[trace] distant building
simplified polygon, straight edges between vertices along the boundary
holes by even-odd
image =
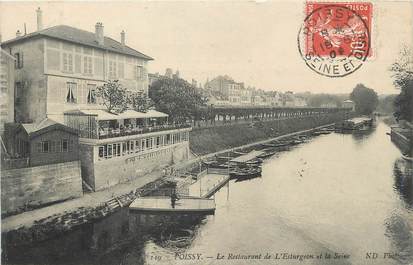
[[[165,72],[165,76],[168,78],[172,78],[173,76],[173,70],[171,68],[167,68]]]
[[[319,107],[324,108],[337,108],[337,104],[334,102],[329,102],[325,103],[321,104],[321,106]]]
[[[2,135],[4,131],[4,123],[14,122],[14,86],[15,58],[0,48],[0,99],[1,97],[0,106],[0,135]]]
[[[245,88],[244,83],[236,82],[230,77],[225,75],[226,76],[219,76],[209,81],[205,84],[204,88],[211,91],[216,94],[221,96],[220,100],[224,100],[228,101],[228,104],[239,105],[252,104],[252,91]]]
[[[345,108],[350,108],[353,112],[355,109],[355,105],[353,101],[349,100],[344,100],[346,101],[343,101],[342,107]]]
[[[153,73],[148,73],[148,86],[152,86],[151,85],[162,77],[164,77],[159,74],[160,73],[151,74]]]
[[[290,91],[287,91],[287,92],[283,94],[283,106],[286,107],[303,107],[307,106],[306,100],[303,98],[299,96],[294,95],[294,93]]]

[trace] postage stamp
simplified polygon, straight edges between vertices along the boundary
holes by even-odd
[[[349,3],[339,2],[307,2],[305,7],[306,17],[299,31],[298,38],[298,46],[300,54],[309,68],[321,75],[329,77],[344,77],[358,70],[372,53],[371,46],[371,36],[372,14],[373,8],[371,3],[365,2],[353,2]]]

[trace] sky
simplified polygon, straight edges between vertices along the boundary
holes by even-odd
[[[413,46],[413,1],[374,1],[372,39],[373,58],[368,59],[361,68],[346,77],[338,78],[329,78],[318,74],[309,69],[300,55],[297,45],[297,35],[305,17],[304,11],[305,1],[168,1],[158,2],[154,1],[60,2],[0,2],[0,29],[3,41],[14,38],[16,30],[24,31],[24,22],[28,33],[36,30],[36,10],[39,6],[43,11],[43,20],[44,28],[63,24],[94,32],[95,22],[102,22],[104,26],[104,34],[120,41],[120,32],[125,29],[127,45],[154,58],[149,64],[149,72],[163,74],[168,67],[179,71],[182,77],[188,80],[193,78],[202,83],[218,75],[229,75],[236,81],[265,90],[323,93],[350,93],[357,83],[362,83],[381,94],[398,93],[393,84],[389,67],[397,57],[403,45]]]

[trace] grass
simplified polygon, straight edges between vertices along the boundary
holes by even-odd
[[[262,140],[293,132],[312,128],[318,126],[331,123],[339,120],[343,117],[334,114],[326,115],[325,116],[317,117],[294,118],[277,121],[267,121],[255,122],[253,127],[249,124],[236,124],[195,130],[190,133],[190,146],[192,152],[198,155],[202,155],[215,152],[222,150],[256,142]]]

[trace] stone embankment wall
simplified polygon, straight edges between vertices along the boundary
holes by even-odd
[[[80,166],[80,161],[73,161],[64,163],[52,164],[42,166],[5,170],[1,172],[1,210],[2,216],[20,212],[56,202],[83,196]]]
[[[411,139],[410,140],[411,135],[413,135],[412,131],[409,127],[408,129],[401,128],[398,126],[393,126],[391,129],[391,139],[394,144],[400,149],[402,153],[411,156],[413,155],[413,143]]]

